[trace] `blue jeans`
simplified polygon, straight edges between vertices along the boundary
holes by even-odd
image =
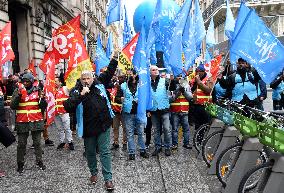
[[[166,149],[169,149],[171,146],[171,134],[170,125],[169,112],[165,112],[158,111],[154,112],[151,112],[152,127],[154,131],[154,140],[156,149],[160,149],[161,147],[161,127],[163,131],[164,137],[164,145]],[[162,127],[161,126],[162,124]]]
[[[180,124],[181,124],[183,131],[183,143],[184,145],[188,145],[189,143],[189,126],[188,117],[188,113],[185,113],[181,112],[179,113],[172,113],[172,116],[171,114],[173,124],[172,127],[172,141],[173,145],[178,145],[178,129]]]
[[[123,117],[126,129],[128,145],[128,153],[131,154],[135,154],[135,149],[136,151],[135,145],[134,134],[134,130],[136,129],[138,136],[138,144],[140,148],[140,152],[142,152],[146,150],[143,134],[144,128],[145,128],[145,124],[140,121],[136,116],[136,114],[123,113]]]

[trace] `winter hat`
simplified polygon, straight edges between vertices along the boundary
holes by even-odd
[[[32,84],[34,81],[34,77],[31,73],[27,73],[23,75],[22,80],[26,79],[30,81]]]
[[[200,64],[196,69],[196,71],[205,72],[205,68],[203,64]]]

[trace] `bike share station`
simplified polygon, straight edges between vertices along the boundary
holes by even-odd
[[[223,127],[223,134],[221,139],[218,138],[213,141],[211,151],[214,150],[214,155],[209,165],[208,172],[209,175],[216,174],[218,169],[216,165],[219,156],[225,149],[241,141],[242,146],[233,161],[233,167],[230,172],[225,185],[223,183],[222,190],[223,193],[232,193],[245,192],[252,189],[257,188],[257,192],[268,193],[284,193],[283,183],[284,185],[284,117],[278,115],[283,115],[283,111],[270,113],[247,107],[231,102],[231,104],[227,103],[220,106],[215,104],[207,104],[206,110],[216,119],[226,124]],[[270,166],[259,174],[258,178],[250,185],[246,185],[246,181],[254,173],[250,171],[256,171],[261,164],[265,164]],[[242,115],[245,108],[249,108],[250,113],[250,117]],[[203,137],[205,138],[214,132],[215,127],[210,127],[207,136]],[[231,108],[234,104],[236,108]],[[206,143],[201,144],[205,147]],[[209,141],[205,139],[203,142]],[[268,148],[271,151],[267,151]]]

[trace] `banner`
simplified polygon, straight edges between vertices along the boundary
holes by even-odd
[[[50,60],[50,55],[53,54],[58,63],[59,59],[68,59],[71,50],[74,44],[75,30],[79,28],[80,30],[80,15],[77,16],[77,17],[71,20],[58,28],[53,32],[51,41],[46,51],[43,59],[39,67],[46,75],[48,61]]]
[[[119,56],[118,66],[122,71],[125,75],[127,70],[131,70],[133,69],[132,60],[135,50],[139,35],[139,33],[137,33],[128,44],[124,47]]]
[[[207,73],[209,77],[213,77],[211,78],[215,81],[217,77],[220,66],[222,59],[222,55],[218,55],[218,56],[214,58],[208,63],[207,63],[204,65],[206,73]]]
[[[8,22],[5,26],[0,33],[0,51],[1,55],[0,60],[0,64],[3,64],[7,62],[7,61],[11,61],[14,60],[15,56],[13,50],[12,51],[11,40],[11,22]]]
[[[79,79],[81,75],[81,72],[86,70],[93,71],[93,67],[86,49],[83,38],[79,27],[75,32],[73,42],[74,40],[70,54],[67,71],[65,75],[65,80],[67,88],[70,89],[75,86],[77,79]]]
[[[55,113],[55,63],[56,61],[54,55],[49,58],[50,60],[50,65],[47,66],[47,72],[46,81],[44,86],[44,90],[46,98],[46,100],[48,104],[46,111],[46,115],[47,125],[49,125],[54,121]]]

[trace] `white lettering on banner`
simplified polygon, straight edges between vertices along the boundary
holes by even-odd
[[[132,61],[135,51],[137,43],[137,42],[133,44],[129,49],[129,51],[131,55],[130,61]]]
[[[272,53],[273,48],[277,45],[277,42],[275,42],[269,43],[266,39],[271,36],[267,33],[260,34],[262,33],[258,34],[257,40],[255,42],[256,45],[260,48],[259,53],[261,56],[261,60],[260,58],[259,63],[264,63],[272,56],[273,52]]]
[[[256,61],[256,59],[253,59],[251,55],[250,55],[244,51],[243,50],[239,50],[240,54],[241,53],[249,59],[251,63],[256,64],[257,64]]]
[[[51,52],[53,50],[53,46],[60,54],[67,54],[68,50],[69,49],[65,47],[67,47],[68,39],[70,39],[74,37],[74,33],[70,33],[67,37],[63,34],[58,34],[57,36],[53,37],[49,46],[47,50],[49,52]],[[69,43],[68,46],[70,48],[72,48],[72,43]]]
[[[2,60],[6,58],[8,53],[8,50],[12,50],[12,48],[10,44],[9,44],[5,47],[3,46],[2,49],[2,55],[1,53],[2,57]],[[11,42],[10,41],[10,36],[6,35],[5,34],[5,38],[4,36],[2,40],[2,45],[4,45],[5,45],[5,41]]]
[[[54,95],[50,92],[46,92],[46,95],[48,103],[48,109],[47,114],[49,118],[52,118],[52,114],[54,113],[55,109],[55,99]]]
[[[173,6],[172,7],[166,10],[162,10],[162,16],[168,16],[169,18],[169,20],[174,20],[176,14],[174,9]]]
[[[76,43],[76,51],[78,52],[75,52],[74,60],[78,60],[77,59],[82,56],[82,46],[80,44]]]

